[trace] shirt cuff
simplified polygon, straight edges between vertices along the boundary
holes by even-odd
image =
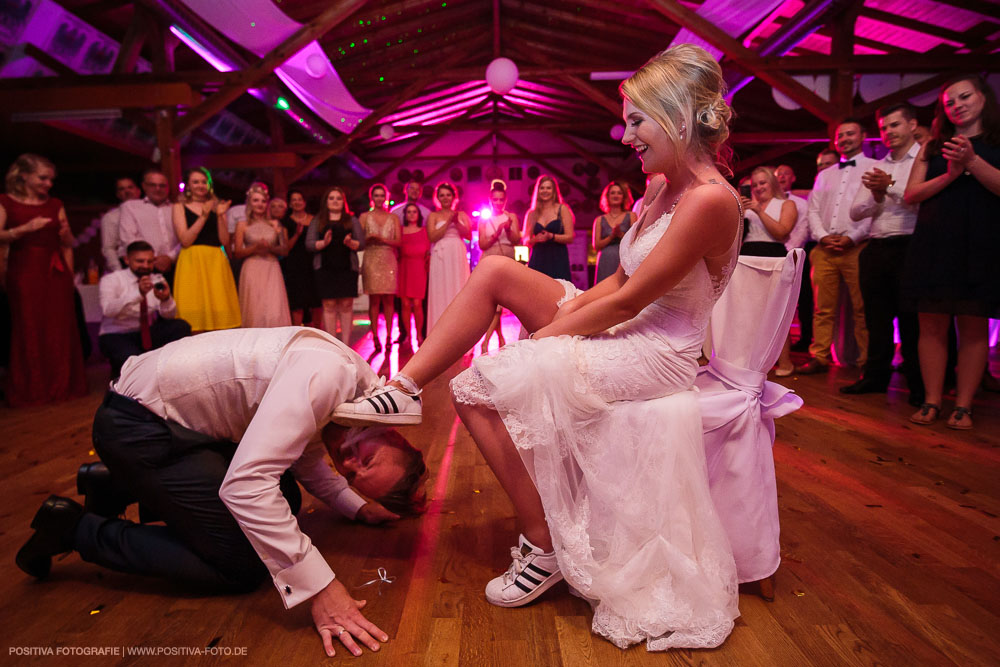
[[[348,487],[343,490],[337,497],[335,503],[335,509],[344,516],[350,519],[356,518],[358,510],[368,502],[358,494],[352,488]]]
[[[324,589],[335,577],[334,573],[320,552],[315,546],[311,546],[305,557],[296,564],[277,573],[273,578],[274,584],[282,598],[285,608],[289,609],[314,596]]]

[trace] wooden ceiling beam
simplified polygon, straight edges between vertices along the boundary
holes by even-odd
[[[836,109],[829,103],[801,84],[785,72],[756,69],[752,66],[757,54],[744,47],[741,42],[729,35],[695,12],[685,7],[675,0],[647,0],[653,7],[673,21],[688,28],[720,50],[735,62],[800,104],[803,108],[827,122],[832,121],[837,114]]]
[[[499,140],[503,141],[519,152],[527,159],[537,163],[551,173],[559,177],[563,182],[571,184],[584,195],[593,194],[586,186],[554,165],[543,158],[539,157],[517,142],[502,132],[497,135]]]
[[[531,154],[532,158],[536,156],[549,159],[575,159],[580,155],[573,151],[550,151],[542,152],[536,151]],[[419,156],[419,161],[451,160],[455,154],[450,152],[445,154],[424,154]],[[506,152],[498,152],[495,157],[496,160],[519,160],[524,157],[520,150],[512,153]],[[470,161],[480,160],[487,161],[494,159],[492,155],[474,155],[463,158]],[[365,158],[371,163],[381,163],[391,161],[391,157],[376,157]],[[600,152],[594,154],[611,158],[623,158],[621,154],[610,152]],[[489,128],[483,128],[486,135],[490,135]],[[388,170],[390,175],[392,170]]]
[[[853,55],[843,58],[821,55],[813,55],[766,57],[747,61],[756,71],[816,72],[828,72],[843,69],[849,69],[859,73],[874,72],[894,73],[905,72],[933,73],[938,71],[959,69],[993,71],[1000,71],[1000,58],[987,53],[951,54],[908,54],[903,58],[896,55]]]
[[[186,154],[183,159],[184,166],[203,166],[210,169],[228,169],[241,170],[271,168],[295,168],[301,165],[302,161],[293,151],[265,151],[258,152],[236,153]]]
[[[289,182],[295,182],[332,157],[345,151],[351,144],[373,128],[387,114],[418,93],[434,79],[434,73],[430,72],[412,82],[404,89],[382,104],[358,124],[351,133],[326,146],[326,150],[314,156],[289,175]],[[458,60],[457,56],[453,56],[442,64],[449,67]]]
[[[621,118],[621,102],[610,97],[606,93],[595,86],[577,77],[570,75],[559,76],[559,80],[573,88],[586,97],[597,103],[602,108],[606,110],[616,118]],[[541,53],[533,52],[529,49],[531,45],[519,37],[515,37],[510,40],[523,49],[528,59],[533,61],[537,64],[554,68],[555,64]]]
[[[122,40],[118,54],[112,68],[113,74],[122,74],[134,71],[143,46],[146,41],[148,33],[148,26],[146,16],[140,7],[134,7],[132,18]]]
[[[427,183],[433,181],[438,175],[449,169],[460,160],[464,160],[472,158],[472,153],[477,150],[493,137],[492,133],[486,132],[483,136],[472,144],[451,157],[433,171],[425,175],[424,182]],[[485,159],[490,159],[486,156],[481,156]]]
[[[626,44],[618,45],[607,39],[605,35],[596,35],[590,36],[582,31],[577,33],[569,33],[553,28],[535,23],[511,19],[507,21],[508,26],[522,39],[534,43],[539,41],[556,44],[564,44],[569,48],[576,48],[600,59],[605,62],[621,62],[634,55],[635,49]]]
[[[432,3],[427,0],[397,0],[399,1],[381,5],[358,9],[350,22],[344,24],[342,28],[345,32],[352,27],[359,28],[358,20],[376,19],[384,15],[388,17],[412,14],[418,10],[423,9],[429,10],[419,15],[424,16],[440,10],[440,3]],[[331,6],[329,0],[313,0],[304,2],[296,2],[283,9],[288,16],[299,22],[306,22],[312,17]]]
[[[177,123],[175,130],[177,138],[184,136],[220,111],[243,94],[252,86],[273,73],[274,69],[282,64],[311,42],[320,37],[365,4],[366,0],[343,0],[334,4],[312,21],[304,25],[292,35],[259,60],[240,72],[242,76],[239,84],[229,85],[210,96],[193,109]]]
[[[549,134],[568,146],[579,156],[602,169],[612,177],[618,170],[610,165],[608,162],[592,151],[585,148],[571,139],[563,133],[550,131]]]
[[[605,3],[605,18],[559,9],[553,5],[559,3],[541,3],[524,0],[507,0],[502,4],[509,10],[506,15],[508,21],[515,21],[519,23],[551,28],[565,39],[572,39],[577,33],[609,37],[609,33],[648,43],[650,39],[650,31],[620,25],[610,26],[609,22],[615,20],[618,5],[614,3]]]
[[[733,167],[734,174],[739,174],[759,165],[770,163],[787,154],[798,150],[802,148],[802,144],[796,143],[790,143],[777,146],[761,152],[745,159],[739,160]],[[823,142],[829,145],[829,141],[824,138]]]
[[[958,43],[963,45],[967,43],[967,36],[963,33],[897,14],[869,7],[863,7],[860,11],[860,16],[891,25]]]
[[[429,148],[441,138],[439,134],[428,137],[422,137],[411,150],[408,151],[403,155],[393,160],[391,164],[378,172],[372,179],[375,182],[382,182],[394,171],[398,168],[409,162]],[[370,162],[377,162],[381,159],[366,154],[366,160]]]
[[[68,85],[42,87],[33,85],[39,76],[26,79],[0,79],[0,110],[7,112],[25,112],[68,111],[121,108],[141,108],[190,106],[196,103],[199,97],[187,83]]]
[[[468,51],[470,42],[475,42],[488,28],[486,23],[464,25],[445,32],[434,34],[426,33],[415,39],[398,44],[393,39],[391,46],[372,44],[366,45],[367,51],[359,51],[346,57],[335,58],[331,56],[331,61],[342,78],[348,79],[355,72],[360,72],[372,68],[383,68],[382,74],[386,74],[385,69],[404,63],[408,65],[413,56],[432,55],[442,49],[463,45]],[[415,48],[419,53],[413,54]]]
[[[994,23],[1000,23],[1000,14],[998,11],[996,2],[989,0],[936,0],[936,2],[959,9],[976,13],[982,16],[984,20],[990,21]]]
[[[408,35],[415,39],[424,37],[430,34],[439,34],[445,28],[428,21],[428,16],[416,16],[412,18],[404,18],[394,21],[380,22],[378,27],[361,27],[354,23],[354,29],[349,30],[345,29],[327,34],[321,42],[324,49],[332,58],[336,55],[336,47],[341,46],[348,48],[345,44],[339,44],[335,42],[357,43],[355,48],[365,49],[363,40],[368,38],[368,48],[382,46],[386,40],[391,39],[394,44],[397,39]],[[457,5],[446,14],[442,14],[441,19],[447,18],[447,27],[463,27],[474,22],[466,20],[471,17],[480,17],[475,23],[486,24],[484,13],[481,6],[474,3],[467,5]],[[358,41],[363,43],[357,46]]]

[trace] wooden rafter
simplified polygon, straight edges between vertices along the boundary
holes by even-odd
[[[440,139],[440,135],[433,135],[428,137],[424,137],[410,150],[403,155],[393,160],[391,164],[380,171],[372,178],[373,182],[381,182],[396,169],[407,163],[422,153]],[[367,159],[372,162],[378,161],[377,158],[373,158],[368,155]]]
[[[590,192],[589,188],[551,163],[544,159],[532,154],[529,150],[502,132],[497,135],[499,140],[503,141],[522,154],[525,158],[536,162],[548,171],[557,176],[563,181],[572,185],[585,196]]]
[[[752,65],[757,56],[732,37],[695,12],[685,7],[675,0],[648,0],[651,6],[678,24],[683,25],[720,50],[728,57],[762,80],[768,83],[798,103],[809,112],[826,121],[832,121],[838,113],[834,107],[784,72],[755,69]]]
[[[792,72],[825,72],[848,69],[861,73],[866,72],[922,72],[930,73],[946,70],[960,69],[994,71],[1000,70],[1000,59],[988,52],[963,54],[907,54],[905,58],[892,55],[852,55],[841,58],[823,55],[768,57],[748,60],[747,64],[753,66],[754,71],[770,70]]]
[[[299,179],[332,157],[343,152],[355,141],[373,128],[384,116],[404,102],[420,92],[434,77],[433,71],[410,83],[407,87],[382,104],[357,125],[352,132],[329,145],[325,151],[314,156],[293,172],[289,177],[289,182],[293,182]]]
[[[591,150],[585,148],[568,137],[566,133],[550,132],[550,135],[556,138],[568,146],[581,157],[602,169],[610,175],[608,176],[614,176],[618,170]]]
[[[140,108],[190,106],[196,102],[197,96],[188,83],[123,84],[69,84],[53,78],[43,83],[38,80],[46,77],[0,79],[0,110],[10,112],[70,111],[115,108]]]
[[[175,129],[178,137],[184,136],[233,102],[249,88],[270,75],[278,67],[312,41],[323,35],[365,4],[366,0],[344,0],[333,5],[313,20],[306,24],[261,59],[243,71],[240,83],[227,86],[205,100],[195,108],[178,123]]]
[[[433,171],[425,175],[424,182],[431,182],[439,174],[450,168],[460,160],[469,158],[473,152],[477,150],[492,138],[492,134],[487,132],[469,146],[458,152]]]
[[[621,103],[616,99],[611,98],[597,87],[573,75],[561,75],[559,80],[598,104],[601,108],[605,109],[618,119],[621,115]],[[537,64],[553,68],[554,63],[546,57],[529,49],[530,44],[519,38],[511,38],[513,42],[524,50],[526,56]]]
[[[771,162],[789,153],[793,152],[802,148],[802,144],[785,144],[776,146],[747,158],[739,161],[733,166],[734,173],[738,174],[754,167]],[[825,139],[824,142],[828,143]]]
[[[148,33],[148,27],[146,16],[140,7],[136,7],[133,12],[133,16],[122,40],[120,48],[112,70],[116,75],[134,71]]]
[[[966,34],[938,26],[934,24],[909,18],[896,13],[881,10],[869,7],[864,7],[859,11],[861,16],[894,26],[929,35],[961,44],[967,44]]]

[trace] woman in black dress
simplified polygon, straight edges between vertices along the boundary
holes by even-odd
[[[359,221],[349,210],[345,191],[339,187],[333,187],[326,192],[321,200],[320,211],[313,219],[306,234],[306,250],[314,254],[313,263],[316,288],[322,303],[324,330],[333,335],[337,335],[337,324],[340,324],[339,339],[346,344],[350,344],[353,313],[353,303],[358,294],[359,262],[357,251],[364,248],[364,235]]]
[[[926,390],[926,401],[910,420],[923,426],[936,420],[940,411],[947,356],[948,331],[953,317],[957,320],[959,340],[955,407],[946,426],[961,430],[972,429],[971,403],[986,366],[988,351],[988,318],[1000,316],[1000,264],[994,255],[1000,244],[1000,227],[997,223],[997,212],[1000,208],[1000,112],[993,92],[977,74],[954,79],[942,87],[933,127],[934,138],[923,146],[915,162],[904,195],[908,204],[920,203],[918,219],[908,253],[901,300],[919,312],[919,352],[921,371]]]
[[[313,258],[305,246],[305,233],[312,219],[306,208],[306,199],[301,191],[294,189],[288,191],[288,211],[281,219],[289,240],[289,252],[281,261],[281,265],[288,297],[293,325],[303,325],[308,314],[308,323],[317,328],[322,328],[321,302],[317,292],[315,278],[313,274]]]

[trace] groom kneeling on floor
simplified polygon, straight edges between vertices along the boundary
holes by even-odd
[[[328,422],[335,406],[374,387],[378,379],[362,358],[332,336],[307,327],[218,331],[182,340],[128,360],[96,413],[93,430],[94,448],[107,468],[110,484],[101,485],[101,466],[82,466],[77,482],[88,493],[87,509],[68,499],[51,495],[30,524],[36,531],[16,556],[18,567],[38,579],[49,575],[51,556],[76,549],[83,560],[125,572],[155,576],[213,591],[244,592],[255,589],[269,571],[287,609],[312,598],[312,616],[329,656],[336,637],[355,655],[362,653],[355,639],[375,651],[389,637],[361,614],[362,603],[353,599],[307,536],[302,533],[282,492],[298,489],[285,473],[290,472],[308,491],[345,516],[373,524],[400,518],[395,512],[412,513],[421,499],[425,468],[421,453],[391,428],[352,432]],[[133,499],[167,526],[139,524],[114,517]],[[330,470],[323,453],[329,452],[340,475]]]

